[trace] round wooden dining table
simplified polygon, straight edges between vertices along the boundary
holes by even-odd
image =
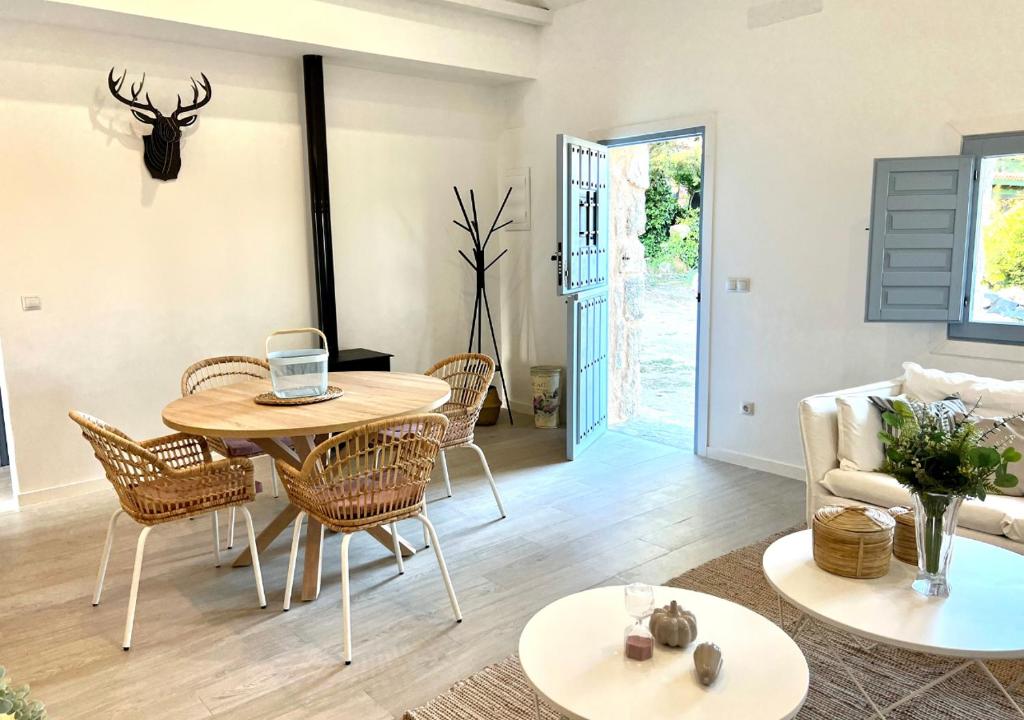
[[[329,374],[329,384],[341,388],[343,395],[332,400],[304,405],[264,405],[255,403],[255,396],[271,391],[270,380],[253,380],[214,388],[174,400],[163,409],[162,418],[166,425],[180,432],[207,437],[246,439],[256,444],[272,457],[299,468],[315,446],[334,433],[386,418],[434,411],[450,399],[451,388],[444,380],[420,374],[354,371]],[[321,525],[310,516],[307,525],[301,599],[308,601],[317,598],[320,584]],[[300,510],[289,503],[257,537],[256,547],[261,552],[293,522]],[[387,526],[368,532],[393,553],[393,539]],[[246,549],[234,562],[235,567],[251,564],[250,550]],[[398,538],[403,555],[410,556],[416,551],[406,540]]]

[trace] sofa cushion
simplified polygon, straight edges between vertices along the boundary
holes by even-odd
[[[976,415],[983,417],[1008,417],[1024,410],[1024,381],[1006,381],[977,376],[966,373],[949,373],[934,369],[926,369],[915,363],[907,362],[903,364],[905,373],[903,392],[924,402],[933,402],[958,393],[969,410],[980,400]]]
[[[855,500],[885,508],[897,505],[912,505],[910,493],[891,476],[881,473],[835,469],[827,472],[821,485],[835,496]],[[961,509],[959,521],[964,527],[992,535],[1001,535],[1018,542],[1024,542],[1024,497],[989,495],[984,502],[973,499],[966,500]]]
[[[869,397],[861,395],[852,395],[836,397],[838,429],[838,458],[840,468],[846,470],[873,471],[879,468],[884,460],[883,449],[878,434],[882,429],[882,420],[881,413],[872,403]]]

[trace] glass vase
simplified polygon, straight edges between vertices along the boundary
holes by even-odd
[[[954,537],[963,496],[942,493],[922,492],[913,494],[915,510],[916,539],[918,558],[918,575],[912,586],[920,594],[930,597],[949,597],[948,571],[952,556]]]

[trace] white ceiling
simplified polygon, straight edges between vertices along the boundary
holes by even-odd
[[[514,0],[512,1],[521,4],[534,6],[553,10],[557,10],[582,1],[584,0]]]

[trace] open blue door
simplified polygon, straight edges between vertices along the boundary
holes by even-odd
[[[558,135],[558,211],[557,254],[559,293],[567,298],[567,371],[566,378],[567,456],[571,461],[606,431],[608,412],[608,360],[609,176],[607,147],[564,135]]]

